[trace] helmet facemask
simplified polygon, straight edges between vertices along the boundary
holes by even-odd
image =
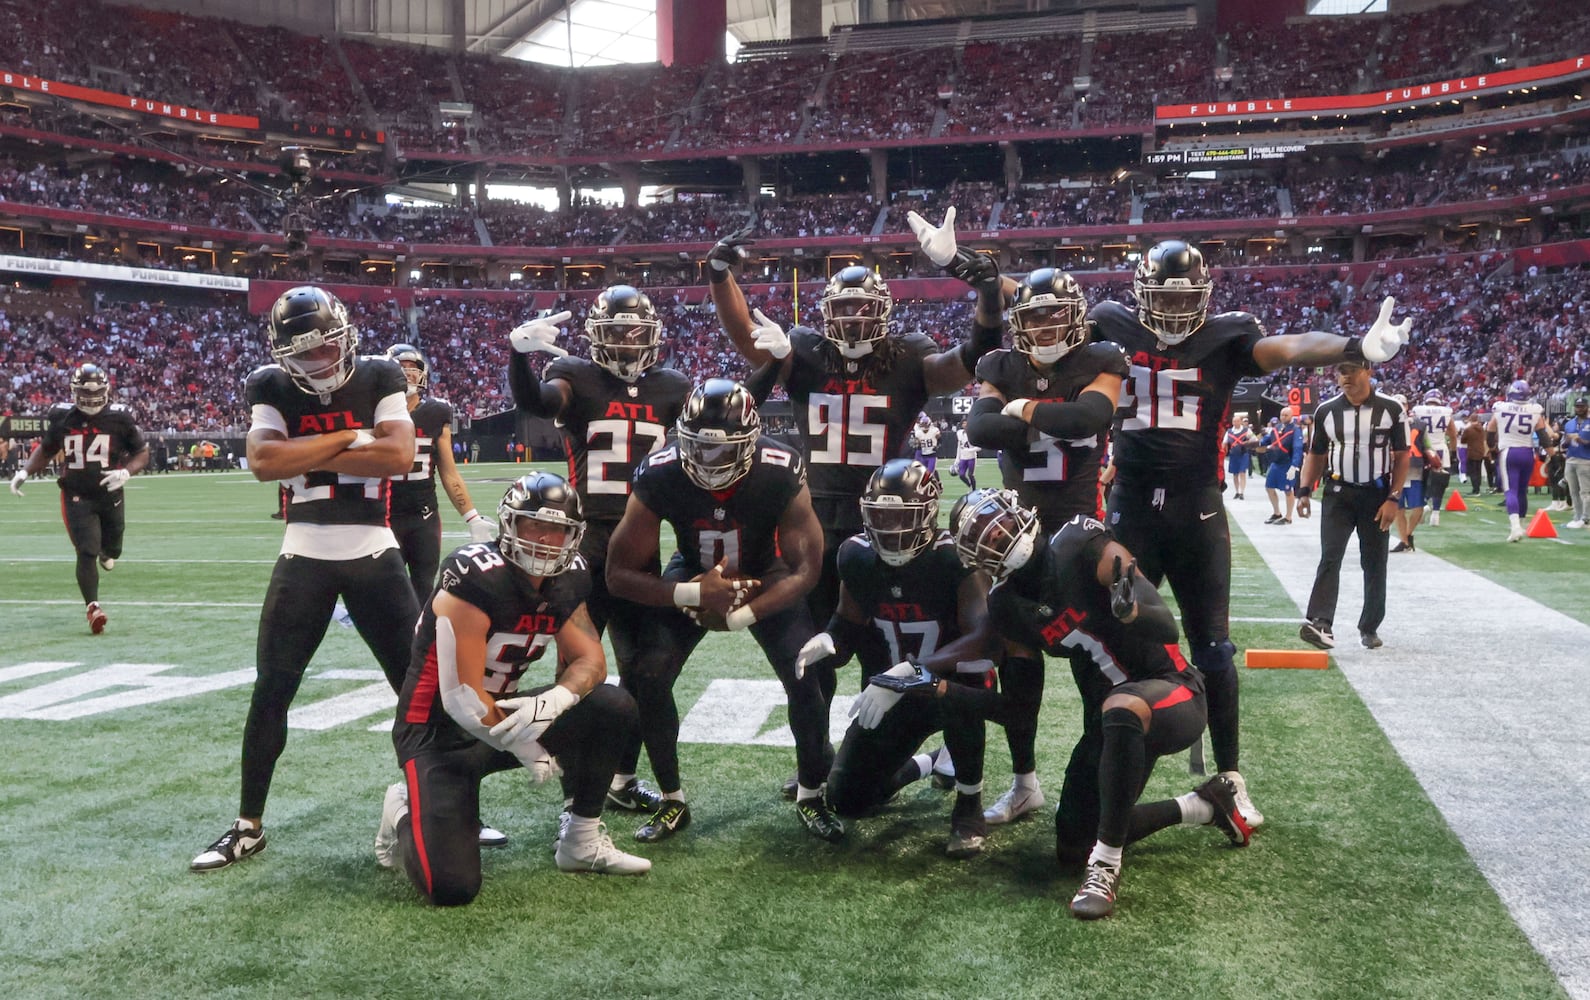
[[[893,300],[882,280],[869,271],[858,281],[847,281],[851,270],[864,271],[860,268],[847,268],[831,281],[819,303],[825,338],[834,344],[845,358],[855,360],[870,354],[878,343],[887,337]]]
[[[657,363],[660,346],[660,321],[630,312],[624,312],[608,317],[592,317],[587,319],[585,327],[593,361],[620,379],[632,382]]]
[[[71,389],[75,408],[86,415],[93,416],[101,412],[109,403],[110,387],[109,380],[103,371],[96,366],[85,365],[74,372],[71,382]]]
[[[760,431],[760,422],[758,417],[753,426],[738,433],[731,433],[718,428],[688,428],[682,419],[677,423],[678,443],[681,465],[692,482],[703,489],[715,491],[726,489],[745,475],[751,468]]]
[[[1035,511],[1021,505],[1014,492],[1009,490],[990,490],[982,499],[968,506],[962,515],[955,537],[957,555],[966,568],[985,570],[997,582],[1027,563],[1035,551],[1040,525]]]
[[[338,309],[341,324],[327,331],[311,330],[293,337],[288,345],[272,347],[272,358],[284,368],[295,383],[304,391],[321,395],[328,395],[345,385],[353,374],[357,347],[359,340],[356,329],[346,321],[346,311]]]
[[[867,536],[874,550],[886,565],[897,567],[907,564],[931,545],[937,533],[938,498],[911,501],[894,493],[875,496],[864,496],[861,502],[861,516]]]
[[[563,511],[554,508],[542,507],[532,511],[521,510],[513,506],[514,496],[511,492],[498,507],[499,530],[498,547],[505,558],[533,577],[553,577],[567,570],[578,552],[586,527],[585,522],[571,517]]]
[[[1138,302],[1140,321],[1164,343],[1170,345],[1179,344],[1195,332],[1206,320],[1213,284],[1207,280],[1197,281],[1183,277],[1172,277],[1154,281],[1139,275],[1134,281],[1134,293]]]
[[[1086,303],[1082,299],[1039,293],[1013,307],[1010,312],[1010,324],[1015,348],[1039,364],[1051,365],[1087,342]]]

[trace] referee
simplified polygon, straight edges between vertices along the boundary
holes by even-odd
[[[1357,533],[1364,580],[1364,604],[1358,626],[1362,644],[1371,650],[1383,645],[1377,633],[1385,614],[1389,528],[1394,523],[1410,463],[1403,407],[1393,399],[1374,391],[1367,362],[1344,362],[1336,366],[1336,380],[1343,392],[1318,406],[1314,416],[1315,431],[1300,477],[1299,515],[1308,517],[1309,495],[1327,470],[1321,523],[1321,555],[1300,638],[1321,650],[1335,646],[1332,626],[1338,599],[1341,565],[1350,535]]]

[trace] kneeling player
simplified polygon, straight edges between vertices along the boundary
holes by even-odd
[[[936,475],[918,461],[894,458],[873,474],[860,503],[865,533],[846,540],[838,550],[839,604],[825,631],[806,643],[798,665],[803,668],[833,654],[841,664],[853,653],[861,660],[864,681],[879,673],[916,674],[916,664],[939,659],[975,687],[988,687],[991,661],[961,662],[962,638],[976,632],[986,613],[987,577],[960,565],[950,535],[936,528],[941,487]],[[981,852],[986,836],[981,797],[984,732],[982,719],[960,704],[916,699],[890,712],[899,696],[882,688],[867,687],[852,707],[858,720],[849,727],[828,777],[828,803],[840,816],[857,817],[883,804],[906,785],[926,776],[937,757],[914,753],[930,735],[942,730],[949,754],[956,763],[956,797],[947,852],[952,857],[969,857]]]
[[[638,725],[633,698],[607,683],[604,653],[584,605],[590,575],[578,553],[584,523],[579,499],[561,476],[537,472],[515,481],[498,507],[499,538],[459,548],[444,562],[438,585],[419,622],[409,670],[400,696],[393,736],[405,780],[388,788],[376,841],[377,860],[385,867],[402,866],[420,893],[437,905],[464,905],[476,898],[481,882],[478,805],[480,780],[484,775],[524,765],[538,783],[564,769],[573,797],[555,849],[559,869],[633,875],[649,871],[650,861],[616,850],[599,819],[620,750]],[[555,640],[559,666],[556,683],[517,696],[517,685],[529,666]]]
[[[1099,521],[1081,514],[1040,545],[1036,512],[1021,506],[1010,492],[991,492],[970,502],[956,528],[956,547],[963,561],[987,571],[997,580],[989,595],[989,617],[1009,659],[1041,660],[1041,651],[1068,658],[1084,705],[1083,733],[1070,760],[1056,815],[1057,854],[1063,862],[1087,859],[1087,876],[1070,904],[1074,914],[1083,920],[1106,916],[1113,911],[1124,845],[1171,825],[1217,824],[1238,846],[1246,844],[1250,832],[1237,809],[1233,784],[1218,774],[1188,796],[1147,804],[1136,804],[1157,758],[1188,748],[1203,733],[1207,714],[1202,675],[1180,655],[1176,623],[1154,587],[1137,574],[1135,561]]]

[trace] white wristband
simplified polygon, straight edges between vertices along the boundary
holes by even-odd
[[[697,582],[675,584],[673,592],[673,601],[676,606],[682,608],[694,608],[700,606],[701,594],[701,584]]]
[[[475,519],[480,518],[481,516],[476,508],[471,508],[463,514],[463,519],[467,524]]]
[[[745,629],[756,622],[755,612],[748,606],[744,606],[729,612],[725,619],[728,630],[735,631]]]
[[[1025,419],[1023,415],[1026,405],[1032,400],[1025,398],[1020,398],[1009,401],[1002,409],[1002,414],[1019,419]]]

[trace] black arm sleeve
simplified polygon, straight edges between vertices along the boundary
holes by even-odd
[[[969,373],[975,373],[978,359],[1000,346],[1002,339],[1002,327],[996,326],[991,328],[983,325],[974,319],[970,336],[958,348],[963,365]]]
[[[742,383],[751,394],[757,406],[762,407],[778,383],[785,359],[774,358],[754,371]]]
[[[1179,641],[1179,629],[1174,616],[1163,600],[1156,587],[1139,573],[1134,583],[1134,593],[1137,604],[1137,616],[1132,622],[1130,627],[1143,632],[1154,641],[1168,645]]]
[[[1005,404],[995,397],[981,397],[974,402],[966,425],[969,441],[981,447],[1004,449],[1022,449],[1027,446],[1029,425],[1025,421],[1005,415],[1001,412]]]
[[[1027,695],[951,682],[945,686],[944,700],[960,710],[982,719],[1002,725],[1030,718],[1036,706]],[[1030,677],[1041,678],[1044,667],[1040,659],[1010,657],[1005,667]],[[1041,698],[1041,685],[1037,685],[1033,695]]]
[[[1083,391],[1077,400],[1068,402],[1041,402],[1036,404],[1033,410],[1031,424],[1040,431],[1057,439],[1079,439],[1107,432],[1115,411],[1115,402],[1101,392]]]
[[[528,357],[515,351],[509,361],[509,378],[512,395],[518,408],[537,417],[553,418],[558,415],[564,401],[563,394],[556,388],[536,378],[529,368]]]

